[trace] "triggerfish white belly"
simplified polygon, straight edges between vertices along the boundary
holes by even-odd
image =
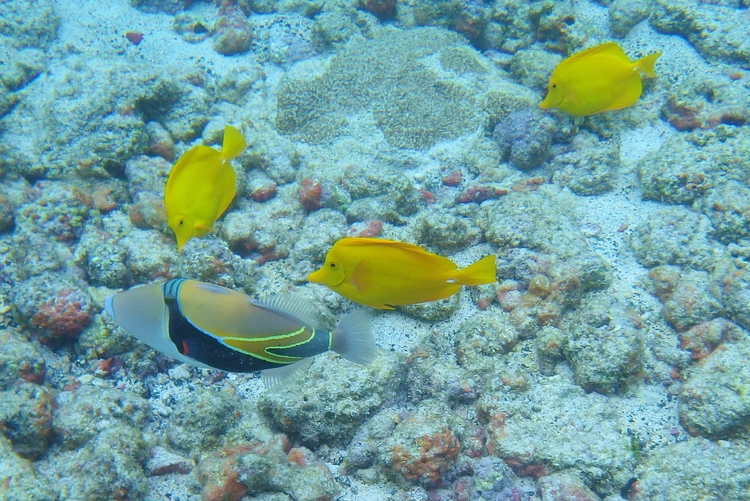
[[[300,366],[306,366],[305,360],[331,349],[350,361],[362,364],[369,364],[376,356],[376,347],[367,314],[361,310],[345,317],[333,331],[329,332],[315,328],[315,315],[308,305],[284,296],[278,296],[263,300],[256,300],[242,293],[211,284],[185,279],[173,279],[166,282],[136,287],[109,297],[105,300],[105,309],[115,322],[132,335],[158,351],[190,365],[232,372],[252,372],[262,370],[281,369],[268,375],[264,374],[264,379],[279,380],[286,376],[293,364],[300,362]]]

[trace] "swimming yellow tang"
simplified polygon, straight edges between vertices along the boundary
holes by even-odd
[[[462,285],[473,286],[495,282],[495,255],[487,256],[460,271],[456,264],[444,257],[429,253],[414,245],[390,240],[367,238],[345,238],[336,242],[329,251],[322,267],[308,276],[308,281],[325,285],[344,297],[358,303],[381,309],[393,309],[393,306],[420,303],[446,298],[457,292]]]
[[[182,248],[187,241],[194,237],[201,237],[207,234],[213,224],[224,212],[235,196],[235,174],[229,162],[245,149],[246,143],[238,130],[228,124],[224,130],[222,151],[206,146],[195,146],[181,156],[171,170],[164,192],[164,202],[168,224],[176,235],[178,250]]]
[[[633,105],[640,96],[642,90],[641,73],[649,77],[655,77],[653,65],[662,52],[653,53],[632,63],[616,43],[610,42],[584,50],[560,62],[552,72],[549,82],[547,95],[539,106],[544,109],[555,108],[575,116],[587,116],[606,111],[621,109]]]

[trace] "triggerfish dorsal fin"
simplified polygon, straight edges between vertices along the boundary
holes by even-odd
[[[308,327],[317,328],[321,325],[321,320],[320,316],[310,303],[297,297],[285,294],[277,294],[258,299],[249,299],[250,303],[276,312],[287,317],[295,318]]]
[[[241,133],[235,128],[230,125],[226,125],[224,131],[223,141],[221,153],[221,157],[224,161],[228,161],[239,155],[246,147],[246,143]]]
[[[458,270],[455,274],[455,280],[457,284],[468,286],[474,286],[492,283],[496,282],[496,255],[489,255],[479,260],[468,267]]]
[[[344,317],[332,333],[331,349],[339,354],[344,358],[352,362],[364,365],[370,364],[377,357],[377,346],[370,326],[369,315],[365,310],[357,310]]]
[[[306,372],[311,365],[314,359],[313,357],[308,357],[289,365],[261,371],[261,379],[264,385],[268,389],[284,389],[288,387]]]

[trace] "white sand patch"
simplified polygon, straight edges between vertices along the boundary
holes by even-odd
[[[69,52],[76,52],[104,57],[122,57],[178,71],[188,69],[193,65],[224,73],[222,67],[233,67],[239,60],[253,57],[251,53],[232,57],[224,56],[213,50],[210,38],[197,43],[187,42],[172,29],[173,15],[162,13],[145,13],[134,8],[125,0],[111,0],[104,2],[96,0],[83,0],[77,1],[55,0],[55,9],[60,18],[60,27],[58,33],[58,44]],[[215,20],[217,9],[212,2],[198,2],[188,11],[198,19]],[[142,41],[136,46],[125,37],[126,32],[137,32],[143,35]]]

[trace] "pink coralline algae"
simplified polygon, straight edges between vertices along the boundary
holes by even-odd
[[[321,208],[322,184],[317,180],[311,180],[310,178],[306,178],[301,181],[298,191],[299,200],[305,212],[311,212]]]
[[[271,183],[260,187],[251,192],[250,197],[255,201],[261,203],[271,199],[276,195],[277,186],[275,183]]]
[[[61,338],[75,338],[86,327],[91,323],[92,317],[87,299],[78,291],[69,288],[65,288],[58,291],[56,295],[39,305],[38,310],[31,319],[30,324],[40,330],[41,337],[40,341],[49,342]]]
[[[357,237],[370,238],[379,236],[382,231],[383,223],[379,220],[369,220],[364,222],[354,223],[347,232],[347,236],[352,237]]]

